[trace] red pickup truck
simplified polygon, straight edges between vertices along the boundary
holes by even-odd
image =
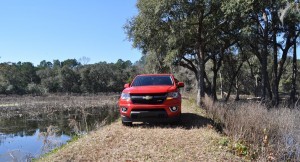
[[[179,87],[184,87],[184,83],[177,81],[172,74],[145,74],[141,75],[137,75],[134,79],[131,84],[125,84],[124,89],[119,100],[119,104],[120,112],[122,120],[122,124],[128,126],[132,125],[132,122],[176,122],[180,120],[181,112],[181,95],[179,92]]]

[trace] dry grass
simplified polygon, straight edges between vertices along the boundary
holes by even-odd
[[[42,114],[47,114],[49,116],[60,111],[89,111],[89,113],[94,112],[92,111],[97,111],[102,108],[111,107],[117,107],[117,100],[118,96],[114,94],[101,94],[99,95],[88,95],[84,96],[66,95],[58,95],[36,96],[0,96],[0,118],[11,118],[17,116],[21,116],[28,115],[26,116],[36,117]]]
[[[227,138],[221,135],[214,129],[212,120],[204,117],[205,116],[204,111],[199,109],[189,102],[186,99],[183,104],[183,120],[182,124],[176,125],[154,125],[136,124],[132,127],[123,127],[120,121],[113,123],[87,135],[74,142],[68,144],[57,152],[43,158],[39,161],[243,161],[243,159],[232,154],[227,146],[228,140]]]
[[[296,109],[280,108],[275,108],[267,109],[265,106],[258,103],[250,102],[246,103],[236,102],[226,104],[218,102],[214,103],[207,97],[205,103],[209,116],[216,122],[223,124],[223,131],[234,140],[235,144],[240,144],[231,147],[238,154],[243,154],[252,160],[265,161],[300,161],[300,111]]]
[[[112,122],[119,118],[119,112],[117,102],[118,95],[113,94],[87,95],[83,96],[69,95],[57,95],[40,96],[0,96],[0,120],[1,124],[12,125],[12,127],[6,126],[0,128],[1,133],[13,133],[19,131],[25,127],[27,128],[27,121],[39,123],[39,129],[44,132],[46,127],[53,124],[59,127],[61,133],[66,133],[69,135],[77,135],[84,134],[89,131],[96,129]],[[16,122],[11,123],[14,119]]]

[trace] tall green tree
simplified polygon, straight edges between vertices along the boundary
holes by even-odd
[[[223,45],[223,51],[230,47],[231,43],[222,42],[227,34],[231,34],[228,30],[231,29],[230,25],[231,23],[222,19],[223,13],[221,9],[222,3],[218,0],[139,0],[137,4],[139,14],[127,23],[125,27],[127,33],[129,37],[133,42],[133,46],[142,50],[144,54],[151,53],[157,56],[158,61],[162,62],[165,64],[171,64],[173,63],[189,69],[194,72],[197,80],[197,104],[200,105],[205,94],[205,78],[206,74],[205,69],[205,64],[209,59],[217,54],[221,52],[220,48],[215,48],[215,45]],[[228,29],[227,32],[222,31],[222,29]]]
[[[63,91],[66,92],[70,93],[71,92],[79,93],[80,91],[80,75],[74,70],[66,66],[65,66],[61,69],[60,74],[60,83]]]

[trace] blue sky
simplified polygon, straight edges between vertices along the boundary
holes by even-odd
[[[78,59],[84,56],[90,58],[90,63],[94,63],[102,61],[115,62],[119,59],[135,61],[139,60],[141,56],[141,52],[132,48],[131,43],[126,38],[123,27],[127,20],[137,14],[137,10],[135,6],[136,0],[41,0],[2,0],[0,4],[0,62],[16,62],[20,61],[25,62],[31,62],[35,65],[39,64],[42,60],[52,61],[55,59],[62,61],[68,59]]]

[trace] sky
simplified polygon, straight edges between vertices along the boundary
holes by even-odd
[[[141,53],[139,50],[132,48],[132,42],[128,41],[123,27],[128,20],[137,14],[136,4],[136,0],[0,0],[0,62],[31,62],[37,66],[42,60],[51,61],[57,59],[61,61],[68,59],[79,59],[85,56],[91,60],[87,63],[96,63],[102,61],[111,62],[115,62],[119,59],[135,62],[141,58]]]

